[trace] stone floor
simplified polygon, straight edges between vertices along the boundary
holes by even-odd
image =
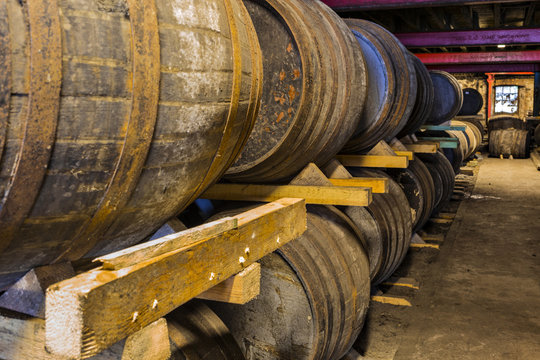
[[[401,276],[415,277],[420,282],[420,290],[387,289],[410,300],[413,307],[402,307],[373,303],[370,315],[363,333],[355,345],[362,359],[384,360],[425,359],[476,359],[532,360],[540,359],[540,174],[530,160],[507,160],[488,158],[480,162],[474,190],[459,206],[456,216],[439,250],[432,249],[410,250],[407,260],[399,271]]]

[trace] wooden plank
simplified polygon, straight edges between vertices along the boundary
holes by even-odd
[[[228,217],[221,219],[170,235],[121,250],[98,258],[93,261],[97,262],[101,262],[104,270],[113,270],[128,267],[150,258],[164,254],[192,244],[196,242],[214,237],[238,227],[238,220],[235,218]]]
[[[439,250],[439,245],[437,244],[429,244],[427,243],[423,244],[415,243],[411,243],[410,246],[410,248],[431,248]]]
[[[456,214],[454,213],[440,212],[438,215],[439,218],[446,219],[454,219],[456,216]]]
[[[390,168],[407,168],[409,163],[408,157],[400,156],[366,155],[339,155],[335,158],[345,166],[360,167]]]
[[[46,346],[52,353],[77,359],[90,357],[118,341],[136,332],[189,300],[244,269],[267,254],[301,235],[306,230],[306,209],[304,200],[288,198],[264,205],[237,215],[238,229],[231,230],[212,238],[200,241],[129,267],[116,270],[95,269],[48,287],[46,297]]]
[[[411,307],[412,305],[409,301],[403,298],[390,296],[372,296],[371,299],[372,301],[387,304],[399,306],[404,306]]]
[[[439,143],[439,147],[442,148],[458,148],[459,144],[459,140],[454,138],[449,138],[429,137],[420,137],[417,139],[424,141],[436,141]]]
[[[433,223],[440,224],[448,224],[453,222],[453,219],[445,218],[430,218],[429,221]]]
[[[470,176],[474,176],[474,169],[473,167],[469,167],[465,166],[460,168],[460,172],[464,175]]]
[[[424,241],[430,241],[443,242],[444,240],[444,235],[442,234],[434,234],[430,235],[426,234],[421,236]]]
[[[415,289],[419,289],[419,285],[418,281],[412,278],[400,277],[392,277],[382,283],[382,285],[393,286],[405,287]]]
[[[459,131],[465,131],[466,127],[465,126],[457,125],[425,125],[420,128],[423,130],[442,131],[450,130]]]
[[[399,156],[406,156],[410,162],[411,161],[414,160],[414,153],[411,151],[404,151],[394,150],[395,154]]]
[[[167,322],[164,318],[160,318],[160,319],[150,324],[139,331],[131,335],[126,339],[121,360],[139,360],[143,359],[160,360],[168,360],[171,356],[171,348],[168,331]]]
[[[261,268],[259,263],[253,263],[241,272],[235,275],[197,296],[196,298],[237,304],[245,304],[259,295],[260,291]]]
[[[13,360],[24,360],[28,359],[45,360],[68,360],[68,358],[52,354],[45,349],[45,321],[37,318],[23,319],[16,318],[5,315],[0,315],[0,359]],[[93,360],[114,360],[121,359],[124,346],[124,340],[115,344],[106,350],[91,358]]]
[[[435,142],[431,143],[428,142],[424,143],[404,144],[407,149],[415,153],[436,153],[439,147],[439,143],[435,143]]]
[[[371,189],[367,188],[338,186],[314,186],[292,185],[266,185],[244,184],[215,184],[202,194],[201,198],[220,200],[261,201],[274,201],[281,198],[290,197],[304,198],[307,204],[335,205],[348,206],[368,206],[371,202]]]
[[[372,193],[387,193],[389,190],[389,182],[387,178],[372,178],[354,177],[356,178],[344,179],[329,179],[334,186],[365,187],[371,188]]]

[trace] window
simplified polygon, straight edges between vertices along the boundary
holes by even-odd
[[[518,86],[496,86],[495,89],[495,113],[507,113],[512,114],[518,112]]]

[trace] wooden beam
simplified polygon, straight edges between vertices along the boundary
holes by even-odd
[[[329,179],[332,184],[336,186],[350,186],[355,187],[355,186],[372,188],[372,193],[388,193],[389,189],[389,183],[387,178],[370,178],[354,177],[356,178],[344,179]]]
[[[421,130],[425,130],[442,131],[451,130],[460,131],[464,131],[466,130],[466,126],[454,125],[425,125],[421,127]]]
[[[409,163],[408,157],[402,156],[398,156],[366,155],[339,155],[335,158],[345,166],[360,167],[390,168],[407,168]]]
[[[312,186],[290,185],[268,185],[246,184],[215,184],[202,194],[201,198],[220,200],[261,201],[273,201],[280,198],[287,197],[297,197],[304,198],[307,204],[333,205],[350,206],[368,206],[371,202],[371,190],[367,188],[352,187]]]
[[[238,222],[238,228],[209,239],[200,241],[170,252],[151,258],[132,266],[112,271],[101,268],[89,271],[49,287],[46,296],[46,346],[52,353],[77,359],[90,357],[120,340],[136,332],[189,300],[244,269],[267,254],[301,235],[306,230],[306,209],[304,199],[281,199],[275,202],[263,205],[235,216]]]
[[[371,299],[372,301],[387,304],[399,306],[404,306],[411,307],[412,305],[409,301],[405,299],[400,297],[388,296],[372,296]]]
[[[425,244],[411,243],[410,246],[410,248],[430,248],[439,250],[439,245],[437,244]]]
[[[411,151],[404,151],[394,150],[395,154],[399,156],[405,156],[410,161],[414,160],[414,153]]]
[[[19,360],[33,359],[40,360],[71,360],[66,357],[54,355],[45,349],[45,320],[37,318],[22,319],[4,315],[0,315],[0,359]],[[121,359],[124,346],[124,341],[115,344],[106,350],[92,358],[92,360],[102,360]]]
[[[234,229],[238,228],[238,222],[237,218],[227,217],[215,221],[173,234],[124,249],[95,259],[94,262],[101,262],[104,270],[116,270],[135,265],[150,258],[158,256],[191,244],[217,236]]]
[[[458,148],[459,144],[459,140],[455,138],[434,137],[418,137],[419,140],[424,141],[428,141],[432,142],[435,141],[439,143],[439,147],[442,148]]]
[[[238,304],[245,304],[259,295],[260,291],[261,268],[259,263],[254,263],[239,273],[235,275],[197,296],[197,298],[201,299]]]
[[[412,278],[402,277],[391,277],[383,282],[382,285],[392,286],[405,287],[415,289],[419,289],[419,285],[418,281]]]
[[[490,4],[495,2],[502,3],[510,3],[521,2],[518,0],[324,0],[322,1],[335,10],[340,11],[380,10],[394,9],[411,8],[433,7],[442,6],[454,6],[473,5]]]
[[[490,73],[513,72],[535,72],[540,71],[540,65],[532,63],[512,63],[498,64],[484,63],[482,64],[453,64],[427,65],[428,70],[440,70],[452,73],[473,73],[477,72],[482,73]]]
[[[535,63],[540,62],[540,50],[531,50],[529,51],[500,51],[488,52],[484,51],[480,52],[456,53],[442,53],[420,54],[415,55],[426,65],[457,64],[482,64],[486,63],[490,64],[513,63]]]
[[[404,144],[408,150],[417,153],[436,153],[438,149],[439,145],[439,144],[434,142],[430,143],[426,142],[427,143],[424,143]]]

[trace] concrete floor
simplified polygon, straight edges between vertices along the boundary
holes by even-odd
[[[420,289],[400,294],[409,299],[414,306],[406,308],[374,303],[364,332],[355,347],[366,359],[431,359],[468,359],[540,360],[540,174],[529,160],[506,160],[487,158],[480,162],[479,172],[472,195],[461,202],[455,218],[439,251],[427,249],[411,251],[400,272],[402,276],[414,276],[420,283]]]

